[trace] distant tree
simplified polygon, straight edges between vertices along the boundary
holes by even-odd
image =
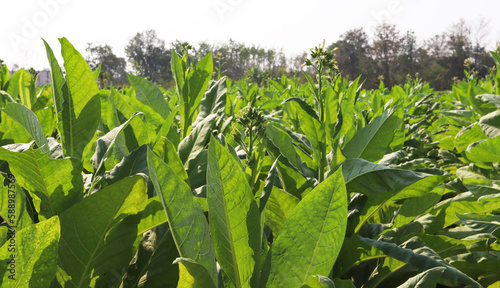
[[[435,59],[438,59],[443,57],[448,56],[449,52],[447,44],[447,37],[445,33],[441,33],[443,34],[438,34],[429,39],[425,41],[424,42],[424,46],[427,51],[429,56]]]
[[[125,48],[125,50],[128,60],[137,73],[138,74],[143,77],[147,77],[151,81],[162,84],[165,84],[172,79],[170,61],[171,55],[170,51],[166,48],[164,40],[159,39],[154,29],[147,31],[138,33],[132,38],[129,41]]]
[[[126,68],[126,62],[124,58],[116,56],[113,51],[112,47],[106,44],[102,45],[90,43],[88,43],[86,50],[87,56],[86,60],[91,68],[91,69],[95,70],[101,64],[100,82],[103,83],[105,78],[113,83],[109,84],[119,85],[127,84]]]
[[[396,73],[395,78],[396,83],[403,83],[408,75],[413,76],[417,73],[418,69],[417,55],[418,51],[417,40],[414,31],[409,30],[401,40],[401,46],[399,55],[395,65],[394,64]]]
[[[472,55],[471,28],[465,19],[461,19],[451,26],[446,33],[447,37],[447,46],[449,50],[449,56],[439,61],[448,71],[447,76],[451,84],[452,79],[456,77],[459,78],[464,78],[464,61]]]
[[[351,80],[353,80],[361,75],[364,82],[365,80],[365,87],[369,86],[372,87],[376,80],[375,63],[369,55],[370,47],[367,35],[363,28],[358,28],[356,29],[348,30],[340,36],[340,40],[332,44],[327,48],[332,51],[335,47],[339,49],[335,52],[335,56],[340,72]]]
[[[401,38],[399,32],[394,24],[382,23],[377,26],[371,50],[373,55],[380,65],[380,69],[388,86],[392,86],[394,84],[394,80],[391,71],[392,65],[397,56],[398,56],[401,45]]]

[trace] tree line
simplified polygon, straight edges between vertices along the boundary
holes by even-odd
[[[488,22],[481,18],[476,25],[472,25],[461,19],[452,25],[448,30],[423,41],[418,40],[413,31],[400,32],[394,24],[382,23],[376,27],[374,35],[369,36],[363,28],[352,29],[342,34],[337,41],[328,46],[329,51],[335,49],[335,59],[341,74],[352,80],[360,76],[365,88],[376,88],[382,78],[387,87],[406,82],[409,77],[418,77],[436,89],[441,90],[449,89],[455,80],[464,78],[464,64],[475,76],[482,77],[494,70],[494,62],[486,47],[485,39],[488,33]],[[126,71],[142,76],[162,86],[169,87],[173,84],[170,62],[172,48],[178,53],[187,52],[189,61],[195,63],[211,51],[213,57],[215,73],[221,73],[235,80],[245,77],[260,84],[270,78],[277,78],[283,75],[302,77],[301,69],[306,53],[291,56],[287,55],[281,50],[240,43],[230,39],[227,43],[217,44],[202,42],[195,47],[187,43],[176,40],[167,47],[165,41],[159,38],[154,29],[137,33],[125,46],[126,59],[115,55],[112,48],[105,44],[88,43],[86,60],[94,70],[101,63],[100,84],[105,85],[127,85]]]

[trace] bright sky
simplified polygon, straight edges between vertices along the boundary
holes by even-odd
[[[480,16],[490,21],[488,44],[492,48],[500,39],[500,1],[496,0],[417,0],[367,0],[361,1],[311,0],[307,1],[289,0],[190,0],[181,1],[135,0],[110,1],[98,0],[73,1],[67,0],[0,0],[0,56],[10,68],[15,63],[22,67],[33,67],[40,69],[48,66],[42,37],[50,44],[56,55],[60,55],[60,46],[57,39],[64,36],[84,55],[88,42],[95,42],[111,45],[117,55],[124,57],[124,48],[130,38],[140,31],[155,29],[160,37],[168,43],[177,39],[195,44],[201,41],[212,43],[224,42],[231,39],[249,44],[258,44],[267,48],[284,48],[287,53],[298,53],[318,44],[325,38],[328,45],[337,40],[342,33],[350,29],[361,27],[371,36],[377,23],[385,21],[396,24],[400,31],[414,30],[419,41],[443,32],[461,17],[473,25]]]

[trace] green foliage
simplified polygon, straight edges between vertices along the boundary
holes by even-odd
[[[4,179],[0,197],[1,287],[400,287],[497,287],[500,282],[500,142],[498,76],[480,79],[470,69],[467,81],[457,81],[451,91],[436,92],[418,79],[409,79],[405,85],[387,88],[383,82],[375,90],[363,90],[360,78],[350,82],[337,73],[333,54],[323,44],[312,50],[303,75],[308,82],[302,85],[296,78],[264,79],[260,85],[243,80],[236,82],[218,75],[215,82],[211,54],[192,65],[189,44],[182,44],[182,57],[172,52],[171,66],[176,88],[166,90],[156,85],[154,79],[128,75],[132,87],[100,89],[97,84],[103,71],[91,69],[66,38],[61,39],[64,75],[50,47],[45,43],[53,85],[40,88],[34,87],[35,76],[22,69],[10,76],[5,64],[0,68],[0,172]],[[405,52],[411,52],[412,35],[407,35]],[[14,276],[7,266],[13,256],[16,260]],[[339,50],[352,49],[339,43]],[[219,73],[224,69],[218,58]]]

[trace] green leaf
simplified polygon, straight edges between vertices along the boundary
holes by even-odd
[[[213,62],[211,53],[210,53],[201,59],[194,68],[192,67],[186,71],[184,58],[176,61],[177,58],[175,52],[172,52],[172,66],[174,73],[174,78],[176,81],[181,101],[181,123],[182,135],[185,136],[188,132],[194,117],[197,111],[204,93],[205,93],[212,75],[213,69]],[[183,81],[179,79],[183,77]],[[182,83],[182,87],[179,85]]]
[[[500,163],[500,136],[486,140],[482,140],[475,144],[469,145],[466,151],[466,155],[469,160],[473,162],[484,162],[486,163],[491,162],[495,162]]]
[[[328,275],[332,268],[340,251],[346,230],[347,220],[347,196],[342,171],[338,170],[315,188],[299,203],[285,223],[277,239],[273,243],[264,267],[265,272],[269,266],[269,278],[267,282],[267,287],[299,287],[307,282],[308,278],[314,275]]]
[[[171,49],[171,65],[172,75],[175,81],[176,85],[176,91],[180,99],[182,99],[183,95],[182,94],[182,89],[184,85],[186,76],[187,65],[186,61],[188,60],[183,58],[185,57],[179,57],[177,53],[176,54],[175,49]]]
[[[127,288],[176,287],[179,279],[179,271],[178,266],[172,263],[179,256],[169,227],[166,223],[146,232],[145,233],[136,253],[129,266],[120,287]],[[161,212],[165,215],[162,207]],[[161,205],[158,200],[158,204]]]
[[[24,69],[20,69],[13,74],[8,82],[8,84],[6,92],[11,96],[14,101],[17,101],[20,91],[19,92],[20,87],[19,82],[21,73],[23,73]]]
[[[0,218],[10,227],[15,227],[14,229],[18,231],[32,224],[32,220],[29,215],[27,209],[27,199],[21,187],[16,183],[14,175],[10,174],[4,178],[0,178],[3,179],[0,189]],[[0,245],[3,244],[4,237],[6,234],[0,236],[1,237]],[[14,204],[15,209],[12,209]]]
[[[392,107],[391,109],[385,110],[382,115],[377,117],[371,121],[368,125],[357,131],[353,138],[346,144],[343,150],[344,155],[349,159],[360,158],[373,162],[380,160],[385,155],[402,120],[392,114],[396,111]]]
[[[353,137],[356,132],[356,128],[352,126],[354,126],[355,118],[354,114],[356,109],[354,109],[357,97],[358,83],[360,78],[358,77],[355,81],[351,83],[348,89],[341,93],[340,111],[339,116],[342,120],[339,119],[338,121],[341,125],[338,131],[335,135],[337,141],[342,137],[346,138],[344,143],[346,143]]]
[[[174,262],[174,264],[179,264],[179,281],[177,287],[180,288],[213,288],[218,287],[214,285],[209,273],[204,267],[195,261],[191,259],[185,258],[177,258]]]
[[[259,210],[244,173],[237,162],[227,149],[212,136],[210,143],[208,153],[207,190],[207,199],[209,211],[209,219],[216,256],[221,267],[237,287],[253,287],[258,285],[261,243],[261,239]]]
[[[492,103],[493,104],[497,107],[500,108],[500,95],[488,94],[484,94],[476,96],[486,102]]]
[[[446,269],[445,267],[434,267],[408,279],[408,280],[397,288],[421,288],[436,287],[440,278]]]
[[[299,173],[292,168],[287,166],[279,161],[278,160],[277,165],[278,174],[281,181],[281,185],[286,192],[298,198],[298,199],[302,199],[308,193],[318,184],[317,180],[313,178],[307,178],[303,175]]]
[[[93,72],[94,81],[98,81],[101,70],[102,63],[99,64],[99,65]]]
[[[66,72],[66,79],[70,93],[68,96],[63,92],[64,100],[63,104],[62,129],[62,137],[63,147],[65,156],[69,156],[81,159],[85,147],[93,137],[101,118],[101,103],[99,97],[99,90],[93,77],[91,69],[81,55],[65,37],[60,39],[62,47],[62,55],[64,59],[64,65]]]
[[[132,246],[137,234],[137,222],[130,216],[134,216],[145,209],[147,198],[145,180],[140,176],[133,176],[122,180],[104,188],[97,193],[92,194],[60,215],[61,229],[61,242],[59,246],[59,265],[71,278],[64,287],[88,287],[92,279],[112,270],[121,268],[129,262],[132,256]]]
[[[494,138],[498,136],[500,136],[500,110],[496,110],[498,111],[493,112],[481,117],[478,123],[481,128],[486,136],[489,138]],[[475,142],[479,139],[474,139]],[[469,142],[472,143],[473,141]]]
[[[473,252],[454,255],[445,259],[452,265],[464,273],[473,278],[482,280],[488,276],[494,275],[498,278],[499,276],[498,271],[500,271],[499,251],[492,252],[480,251],[476,251],[478,252]]]
[[[35,195],[41,200],[41,206],[37,207],[40,215],[48,219],[52,216],[60,214],[83,198],[83,180],[81,175],[82,169],[81,165],[78,160],[73,158],[59,159],[51,159],[48,152],[44,154],[38,149],[32,147],[21,153],[13,152],[0,147],[0,159],[7,161],[12,172],[15,175],[19,185]]]
[[[400,227],[404,225],[409,223],[418,216],[424,214],[428,210],[438,203],[446,192],[445,187],[437,187],[428,193],[405,200],[398,212],[394,220],[394,228]]]
[[[158,195],[148,199],[147,204],[141,216],[141,220],[138,226],[138,236],[142,235],[147,231],[167,222],[167,218],[161,201]],[[147,159],[143,162],[147,164]]]
[[[0,283],[2,287],[49,287],[56,274],[57,266],[57,254],[60,237],[59,217],[53,217],[34,225],[30,225],[15,233],[15,243],[13,247],[10,240],[1,248],[0,256],[1,262],[0,267],[0,271],[4,271],[3,278]]]
[[[31,109],[36,101],[36,92],[35,81],[34,81],[32,76],[28,72],[21,68],[21,72],[19,76],[19,89],[20,103]]]
[[[500,194],[500,180],[492,180],[484,178],[465,178],[461,179],[464,186],[478,198],[488,195],[495,194]]]
[[[51,74],[51,84],[52,82],[51,90],[52,102],[53,100],[55,113],[59,122],[62,116],[61,112],[63,108],[63,101],[68,98],[67,94],[69,94],[69,92],[66,81],[63,75],[59,64],[51,48],[46,41],[42,39],[44,43],[46,50],[48,60],[50,64]]]
[[[107,126],[111,129],[120,126],[133,116],[136,112],[140,111],[144,113],[143,117],[136,118],[131,121],[128,128],[124,129],[124,133],[119,136],[120,140],[119,139],[120,146],[123,146],[123,150],[131,151],[144,144],[152,144],[155,139],[158,126],[163,120],[160,115],[155,112],[149,107],[134,99],[134,102],[140,105],[142,107],[132,107],[131,98],[119,93],[114,89],[112,89],[109,97],[106,97],[106,105],[102,105],[107,107]],[[149,110],[141,110],[141,108],[146,108]],[[152,121],[153,117],[157,119]]]
[[[10,75],[7,65],[3,64],[0,68],[0,90],[6,90]]]
[[[342,168],[348,192],[358,192],[367,196],[367,201],[361,214],[359,223],[356,229],[357,232],[365,222],[377,212],[385,206],[400,200],[418,197],[426,195],[445,180],[446,177],[390,168],[360,159],[348,159],[343,163]]]
[[[305,284],[300,287],[302,288],[336,288],[335,284],[332,280],[327,277],[318,275],[314,275],[310,277],[309,277]]]
[[[15,103],[7,103],[3,111],[22,126],[35,141],[38,147],[41,148],[42,153],[49,152],[47,140],[44,135],[42,127],[39,122],[37,116],[27,107],[21,104]]]
[[[484,133],[481,128],[479,124],[477,122],[469,126],[465,127],[459,132],[457,134],[454,140],[455,148],[456,148],[458,153],[461,153],[465,151],[470,144],[474,142],[479,140],[488,139],[488,138]]]
[[[272,155],[277,159],[280,155],[284,158],[298,171],[307,176],[313,177],[311,171],[303,171],[303,168],[304,163],[296,152],[291,138],[288,134],[277,128],[273,125],[269,125],[266,130],[266,135],[271,142],[267,144],[273,144],[278,150],[279,155]],[[281,162],[285,159],[280,158]],[[304,170],[308,170],[307,168]]]
[[[307,103],[305,101],[303,98],[293,97],[295,98],[290,98],[285,100],[282,104],[285,104],[291,102],[297,103],[301,109],[305,112],[311,117],[319,122],[320,120],[318,115],[316,111]]]
[[[302,108],[296,107],[298,114],[300,123],[300,127],[311,143],[313,150],[313,158],[317,164],[318,168],[318,173],[317,178],[320,183],[324,176],[322,175],[323,169],[326,165],[326,151],[327,147],[326,138],[326,133],[323,125],[316,117],[310,116],[312,115]],[[297,102],[292,102],[298,106]]]
[[[420,245],[417,237],[414,237],[401,245],[404,247],[400,247],[394,244],[370,239],[359,236],[360,240],[361,240],[369,245],[382,251],[387,255],[398,260],[412,265],[422,270],[427,270],[436,267],[444,267],[445,269],[441,277],[449,281],[455,286],[461,284],[465,284],[477,287],[482,287],[481,285],[443,260],[433,251],[427,247]],[[404,248],[405,244],[414,248],[412,249]]]
[[[217,270],[215,262],[215,256],[212,243],[210,237],[209,227],[199,203],[195,201],[190,188],[171,168],[150,150],[148,150],[148,166],[151,179],[164,208],[172,234],[180,256],[186,258],[192,259],[207,269],[214,283],[217,284]]]
[[[97,176],[103,175],[105,171],[104,164],[114,146],[118,136],[128,125],[132,120],[135,116],[144,114],[141,112],[136,112],[124,123],[118,127],[113,129],[105,135],[97,140],[97,144],[95,152],[91,160],[93,164],[94,172],[94,178],[93,183],[99,178]],[[120,160],[126,155],[121,155]]]
[[[147,145],[142,145],[127,155],[114,167],[110,171],[106,171],[104,175],[104,179],[108,184],[112,184],[125,178],[131,176],[141,173],[149,177],[149,173],[147,163]]]
[[[500,239],[500,216],[494,215],[486,215],[468,214],[464,215],[458,214],[458,217],[462,223],[476,231],[483,233],[490,233],[495,235]]]
[[[181,160],[185,165],[188,160],[195,158],[203,149],[206,145],[215,126],[215,122],[217,115],[211,114],[198,124],[192,132],[179,143],[178,149],[178,153]]]
[[[274,186],[267,202],[267,207],[265,211],[265,223],[270,227],[273,232],[273,236],[276,237],[278,236],[283,225],[290,216],[293,211],[300,201],[300,199]]]
[[[130,82],[136,93],[136,97],[139,101],[155,110],[155,111],[165,119],[167,118],[170,112],[170,108],[168,104],[165,100],[164,96],[160,89],[154,84],[147,80],[141,77],[128,74],[128,78]]]
[[[205,93],[205,95],[200,104],[200,110],[195,122],[191,125],[194,127],[209,115],[212,114],[219,114],[224,112],[226,105],[226,98],[227,90],[226,77],[224,76],[219,80],[211,85]]]
[[[153,148],[153,152],[157,155],[175,171],[176,175],[189,184],[188,175],[182,163],[172,142],[170,142],[166,137],[162,137]]]

